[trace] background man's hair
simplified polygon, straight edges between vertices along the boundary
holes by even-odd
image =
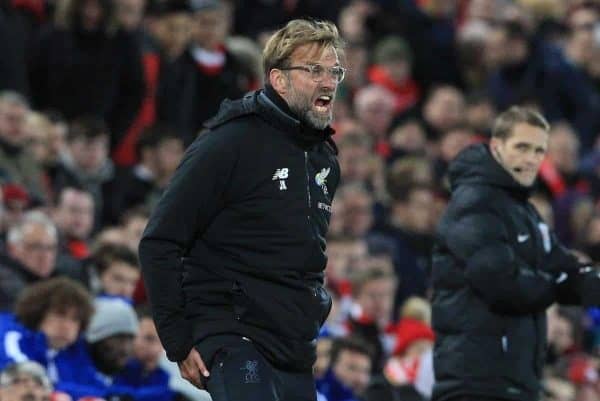
[[[374,352],[370,344],[365,340],[362,337],[354,335],[354,336],[336,338],[332,344],[331,353],[330,365],[334,366],[337,362],[341,353],[344,351],[349,351],[354,353],[358,353],[367,356],[372,362]]]
[[[86,329],[94,310],[91,295],[83,285],[71,279],[64,277],[58,277],[42,281],[30,286],[19,296],[15,306],[15,313],[19,321],[26,327],[32,330],[39,330],[39,326],[48,312],[53,311],[60,313],[72,309],[76,310],[78,319],[81,323],[80,328],[80,333]]]
[[[537,127],[539,127],[548,133],[550,126],[546,119],[537,111],[533,108],[517,106],[512,106],[512,107],[500,114],[495,120],[492,132],[492,137],[500,139],[508,139],[512,134],[512,130],[516,124],[523,123]]]
[[[271,70],[278,67],[288,67],[289,58],[296,48],[306,44],[317,43],[324,48],[328,46],[333,46],[336,50],[341,51],[344,46],[344,42],[338,31],[337,27],[332,22],[326,21],[316,20],[296,19],[291,21],[284,27],[274,33],[268,41],[263,51],[263,68],[268,81],[268,77]]]
[[[94,252],[93,257],[97,273],[101,275],[115,262],[121,262],[136,269],[140,269],[138,257],[135,252],[131,250],[125,245],[105,244],[101,246]]]

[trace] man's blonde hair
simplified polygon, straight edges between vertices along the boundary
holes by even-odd
[[[281,67],[289,67],[287,64],[291,55],[297,48],[306,44],[317,43],[323,49],[331,46],[339,52],[343,51],[344,42],[340,35],[336,26],[332,22],[326,21],[316,20],[296,19],[291,21],[284,27],[279,30],[272,35],[267,42],[263,51],[263,67],[267,82],[270,71],[274,68]]]

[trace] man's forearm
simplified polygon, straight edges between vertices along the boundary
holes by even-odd
[[[151,306],[158,333],[168,358],[173,361],[184,360],[193,344],[191,328],[185,318],[184,301],[182,290],[182,267],[179,248],[176,244],[146,237],[140,242],[139,251],[144,280]]]

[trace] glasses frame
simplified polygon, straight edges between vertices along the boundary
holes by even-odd
[[[284,71],[293,70],[299,70],[307,72],[311,75],[312,80],[315,82],[322,82],[325,78],[324,74],[327,72],[334,79],[337,84],[341,83],[344,79],[347,71],[347,69],[341,66],[325,67],[319,64],[309,64],[304,66],[300,66],[278,67],[277,69]],[[324,71],[320,74],[324,75],[320,78],[316,77],[319,73],[314,68],[322,68]],[[338,79],[333,71],[335,69],[341,72],[341,78]]]

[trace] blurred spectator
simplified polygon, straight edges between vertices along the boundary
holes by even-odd
[[[140,29],[146,5],[146,0],[119,0],[114,3],[115,11],[115,17],[119,26],[128,32],[135,32]]]
[[[540,41],[533,40],[522,25],[518,23],[505,23],[496,26],[489,37],[487,53],[492,70],[488,84],[488,90],[498,109],[504,109],[514,104],[533,103],[539,105],[543,113],[550,121],[565,120],[569,121],[577,131],[584,146],[591,146],[594,142],[598,121],[598,108],[600,104],[597,94],[593,92],[585,76],[566,60],[560,50]]]
[[[136,162],[135,145],[144,128],[154,123],[156,116],[156,96],[158,84],[158,77],[160,72],[161,56],[160,46],[157,40],[153,38],[143,23],[147,0],[120,0],[115,2],[117,22],[120,28],[127,32],[136,42],[140,50],[141,64],[145,89],[141,103],[130,124],[117,141],[111,143],[111,154],[116,165],[123,166],[130,166]]]
[[[150,214],[147,208],[139,207],[129,209],[124,215],[122,221],[122,233],[124,238],[122,244],[126,246],[131,250],[136,253],[144,230],[148,222]]]
[[[72,374],[73,367],[70,363],[71,358],[78,353],[78,340],[90,321],[93,311],[91,296],[83,286],[64,277],[60,277],[41,282],[31,286],[22,293],[15,307],[15,314],[0,314],[0,334],[3,346],[0,350],[0,368],[9,363],[33,360],[43,365],[47,370],[49,378],[54,384],[69,378]]]
[[[390,144],[392,151],[390,161],[407,156],[415,156],[424,155],[427,150],[427,138],[422,124],[416,118],[410,118],[397,124],[392,130],[390,136]]]
[[[20,223],[24,214],[31,205],[31,200],[26,190],[21,186],[17,184],[4,184],[1,191],[4,209],[1,218],[3,234],[5,234],[12,227]]]
[[[191,38],[191,19],[187,2],[183,0],[177,1],[169,1],[164,4],[164,8],[160,13],[159,19],[160,31],[153,35],[161,46],[164,62],[168,63],[172,62],[182,55],[188,45]]]
[[[354,183],[343,186],[337,190],[335,202],[339,202],[343,204],[343,214],[342,218],[344,226],[343,230],[345,234],[353,238],[364,238],[366,234],[370,231],[373,225],[374,219],[373,211],[374,203],[373,195],[361,184]]]
[[[362,338],[369,344],[373,351],[372,358],[372,372],[381,372],[386,359],[392,352],[394,295],[397,283],[394,273],[378,267],[368,269],[356,272],[351,279],[352,289],[352,297],[354,304],[347,322],[350,333]]]
[[[334,339],[331,351],[331,355],[330,368],[322,379],[317,379],[317,390],[325,396],[328,401],[358,401],[368,385],[371,375],[371,351],[368,344],[359,338],[353,337]]]
[[[26,150],[27,139],[25,128],[25,122],[30,109],[25,98],[14,92],[0,92],[0,177],[2,181],[15,183],[24,186],[37,203],[45,201],[45,195],[41,181],[42,173],[34,158]]]
[[[21,2],[2,0],[0,3],[0,52],[3,56],[0,59],[0,91],[9,90],[13,90],[23,95],[28,94],[27,70],[26,60],[27,58],[27,49],[28,43],[35,34],[44,16],[44,5],[41,1]]]
[[[127,364],[124,369],[119,375],[119,382],[124,385],[130,386],[137,389],[143,389],[147,391],[151,389],[155,392],[160,393],[162,399],[167,400],[172,399],[174,395],[169,388],[169,375],[158,365],[160,359],[164,352],[157,333],[149,308],[145,307],[139,307],[137,311],[139,326],[139,330],[134,342],[134,356]]]
[[[108,217],[110,200],[108,198],[114,181],[115,173],[114,165],[109,156],[109,133],[108,128],[102,120],[92,117],[82,117],[73,121],[70,127],[67,139],[68,143],[68,152],[62,160],[60,170],[56,175],[52,185],[56,195],[60,195],[65,187],[81,188],[93,196],[94,216],[94,228],[98,228]]]
[[[97,249],[93,256],[93,262],[99,281],[100,287],[98,290],[100,295],[112,296],[119,297],[131,302],[135,288],[140,277],[140,268],[137,256],[132,250],[123,245],[104,245]]]
[[[403,182],[390,176],[389,189],[392,198],[390,206],[389,216],[385,219],[385,225],[378,227],[376,231],[383,234],[393,240],[397,252],[396,273],[400,277],[400,282],[396,291],[395,300],[395,306],[399,307],[409,296],[414,295],[424,296],[428,285],[428,279],[430,268],[430,255],[433,243],[433,230],[435,226],[434,201],[434,194],[431,187],[427,185],[415,183],[409,181]]]
[[[427,96],[423,105],[422,116],[424,126],[429,140],[434,141],[439,140],[443,133],[457,125],[463,122],[465,111],[465,101],[464,96],[457,88],[450,86],[445,85],[432,87]]]
[[[329,336],[319,336],[317,340],[316,353],[316,361],[313,368],[313,372],[316,379],[322,379],[329,369],[330,365],[331,357],[331,352],[332,346],[334,339]]]
[[[57,383],[56,388],[67,393],[76,400],[82,397],[98,397],[118,401],[133,400],[137,401],[148,400],[168,400],[163,398],[152,388],[146,393],[126,385],[121,382],[118,375],[122,372],[128,361],[133,355],[133,343],[138,331],[138,322],[134,311],[130,305],[119,299],[110,299],[104,298],[95,300],[94,306],[95,310],[85,335],[85,343],[80,348],[78,353],[72,356],[70,362],[74,368],[71,372],[71,376]]]
[[[0,282],[0,310],[10,310],[18,295],[29,285],[60,274],[66,275],[79,281],[83,281],[82,272],[67,266],[57,266],[58,237],[56,228],[53,222],[41,212],[33,211],[25,214],[21,222],[11,228],[7,235],[7,254],[1,256],[0,271],[2,278]]]
[[[373,63],[368,72],[369,81],[374,84],[380,85],[391,91],[394,95],[394,112],[398,114],[406,111],[417,103],[420,99],[420,90],[416,83],[412,78],[412,55],[408,44],[400,37],[392,37],[385,38],[376,44],[373,54]]]
[[[465,122],[475,133],[479,137],[487,138],[491,137],[492,122],[495,120],[496,112],[492,100],[484,94],[480,93],[473,93],[467,97],[466,101],[465,116]]]
[[[393,93],[386,88],[376,85],[369,85],[359,90],[354,99],[354,109],[359,122],[364,128],[371,138],[373,142],[376,152],[383,157],[388,157],[391,152],[387,137],[388,132],[391,127],[395,112],[394,103],[395,102]]]
[[[373,164],[376,158],[372,154],[372,141],[370,137],[364,133],[360,132],[347,132],[337,143],[339,151],[339,160],[342,177],[342,182],[346,184],[355,183],[361,184],[373,189]]]
[[[141,136],[136,146],[139,163],[131,168],[117,174],[110,199],[110,221],[116,222],[127,209],[143,206],[150,208],[154,206],[182,158],[184,149],[182,140],[175,132],[165,126],[155,125],[145,130]]]
[[[384,375],[398,393],[404,393],[401,399],[408,399],[407,393],[412,393],[411,399],[422,400],[431,395],[433,380],[433,370],[425,373],[422,368],[425,363],[425,358],[432,358],[431,354],[435,337],[433,331],[428,324],[418,320],[406,317],[401,319],[396,327],[397,338],[393,356],[386,364],[384,371]],[[431,386],[428,394],[419,394],[416,387],[417,383],[428,380]]]
[[[65,187],[58,195],[58,200],[53,216],[59,230],[61,241],[61,252],[74,260],[81,260],[90,255],[89,243],[94,224],[94,200],[89,192],[72,187]]]
[[[555,218],[555,229],[559,239],[570,245],[575,238],[576,231],[572,225],[571,214],[575,204],[590,192],[590,184],[578,170],[578,159],[580,144],[578,137],[569,124],[563,123],[557,123],[551,128],[548,143],[547,157],[542,164],[539,175],[539,183],[553,199],[553,207]]]
[[[231,9],[219,0],[203,0],[189,3],[194,11],[192,26],[192,41],[187,50],[173,63],[161,71],[158,99],[158,115],[160,120],[169,124],[179,132],[186,145],[190,144],[201,129],[204,122],[216,113],[221,102],[225,98],[234,99],[239,98],[255,84],[250,81],[250,72],[225,48],[225,41],[229,33]]]
[[[107,0],[75,0],[58,2],[54,23],[44,30],[33,48],[29,71],[31,86],[31,97],[34,105],[40,109],[54,108],[70,119],[84,115],[94,115],[106,121],[109,127],[111,148],[116,145],[129,127],[138,111],[143,97],[144,85],[140,49],[134,36],[118,28],[113,3]]]
[[[547,330],[548,352],[546,356],[547,360],[550,364],[556,363],[558,359],[567,355],[567,354],[576,352],[581,347],[581,334],[580,330],[576,329],[576,325],[579,323],[574,316],[567,308],[556,305],[547,310]]]
[[[451,128],[443,133],[439,141],[439,146],[438,155],[434,163],[435,174],[437,182],[442,184],[450,162],[465,148],[475,142],[475,133],[467,124],[462,124]]]
[[[349,41],[344,49],[345,65],[347,68],[345,78],[339,86],[337,95],[341,100],[345,100],[347,103],[351,104],[353,97],[359,89],[365,85],[367,81],[367,70],[369,59],[369,50],[364,42],[355,42]],[[334,112],[334,119],[340,119],[338,113]]]
[[[582,70],[585,70],[590,63],[594,48],[600,46],[595,36],[595,30],[600,19],[600,11],[598,3],[590,2],[585,2],[578,6],[574,6],[567,15],[566,20],[566,24],[569,30],[565,48],[565,55],[570,61]]]
[[[27,361],[14,364],[7,367],[0,372],[0,399],[3,401],[45,401],[49,400],[52,392],[52,386],[43,367],[35,362]]]
[[[414,56],[414,77],[424,92],[428,92],[431,86],[444,83],[461,87],[462,82],[461,71],[459,70],[458,57],[455,46],[456,36],[456,25],[453,20],[457,10],[457,0],[431,0],[426,2],[403,1],[394,3],[388,8],[382,7],[379,17],[369,23],[369,28],[376,32],[386,29],[404,37],[411,46]]]

